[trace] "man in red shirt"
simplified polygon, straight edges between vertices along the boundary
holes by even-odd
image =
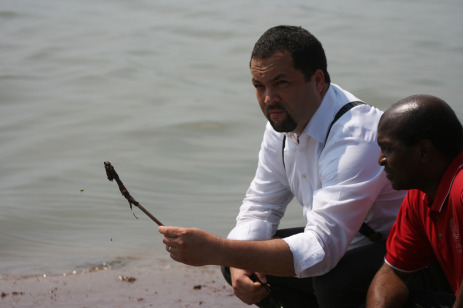
[[[367,307],[463,307],[463,172],[459,172],[463,169],[463,128],[452,109],[441,99],[427,95],[416,95],[404,99],[395,104],[384,113],[379,123],[377,140],[381,150],[378,162],[382,165],[395,190],[409,190],[401,206],[397,220],[391,230],[387,242],[387,251],[384,264],[376,275],[370,286],[367,299]],[[454,293],[448,294],[422,291],[416,293],[407,287],[407,282],[413,273],[428,266],[437,260],[441,266]]]

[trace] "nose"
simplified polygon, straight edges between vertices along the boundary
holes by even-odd
[[[267,87],[265,93],[264,103],[267,105],[272,105],[278,102],[279,102],[279,97],[277,93],[269,87]]]
[[[378,164],[381,166],[385,166],[386,162],[386,157],[381,151],[378,158]]]

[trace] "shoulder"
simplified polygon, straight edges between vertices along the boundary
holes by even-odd
[[[331,84],[330,87],[334,94],[331,95],[331,99],[334,104],[338,106],[337,109],[341,108],[346,104],[350,102],[362,102],[363,104],[358,105],[349,110],[346,114],[354,118],[357,117],[363,117],[368,116],[368,119],[363,119],[366,124],[372,122],[366,120],[371,120],[374,122],[378,122],[383,113],[384,112],[369,103],[358,98],[356,96],[340,87],[340,86],[335,84]],[[336,101],[336,103],[333,102]]]
[[[450,197],[452,201],[452,203],[454,203],[462,205],[463,203],[463,170],[460,170],[453,180],[453,183],[450,192]]]
[[[455,176],[453,183],[452,188],[455,188],[457,190],[462,190],[463,188],[463,167],[462,169],[458,171],[458,172]]]
[[[364,104],[354,107],[338,119],[333,125],[326,141],[324,152],[327,154],[333,152],[342,157],[349,156],[349,164],[356,161],[361,164],[368,163],[382,169],[376,161],[380,151],[377,141],[377,126],[383,111],[369,105]]]
[[[352,108],[347,115],[342,117],[339,119],[340,123],[347,128],[358,130],[359,135],[369,134],[370,137],[374,137],[376,142],[376,133],[378,124],[383,112],[379,109],[370,105],[366,104],[359,105]]]
[[[330,136],[332,133],[336,139],[354,138],[358,140],[365,140],[369,142],[376,143],[377,129],[378,124],[383,112],[383,111],[368,103],[360,100],[348,92],[335,85],[333,88],[336,98],[336,114],[340,110],[347,104],[350,102],[362,102],[363,104],[356,105],[347,111],[333,123],[332,130],[336,133],[330,132]]]
[[[408,190],[399,210],[399,216],[408,221],[421,220],[428,215],[429,209],[428,204],[432,202],[426,194],[417,189]]]

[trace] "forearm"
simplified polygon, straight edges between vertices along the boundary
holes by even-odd
[[[295,276],[293,258],[290,247],[282,239],[275,239],[263,241],[251,241],[231,240],[219,237],[197,228],[187,228],[160,226],[158,229],[160,233],[164,234],[163,242],[172,259],[185,264],[194,266],[211,265],[221,265],[238,268],[254,272],[260,272],[273,275],[286,276]]]
[[[462,282],[459,291],[457,295],[455,303],[453,307],[454,308],[463,308],[463,280]]]
[[[367,297],[367,308],[393,308],[402,307],[407,301],[409,293],[405,281],[407,277],[400,275],[385,263],[379,271],[378,271],[370,285]]]
[[[218,257],[220,258],[219,264],[244,269],[253,272],[259,272],[277,276],[295,276],[293,256],[288,245],[282,239],[277,239],[262,241],[242,241],[221,239]]]

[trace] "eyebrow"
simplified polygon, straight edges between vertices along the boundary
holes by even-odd
[[[285,79],[287,75],[283,73],[282,73],[280,74],[279,74],[272,79],[271,80],[270,82],[272,82],[276,81],[280,79]],[[252,78],[252,82],[255,83],[261,83],[260,81],[254,78]]]

